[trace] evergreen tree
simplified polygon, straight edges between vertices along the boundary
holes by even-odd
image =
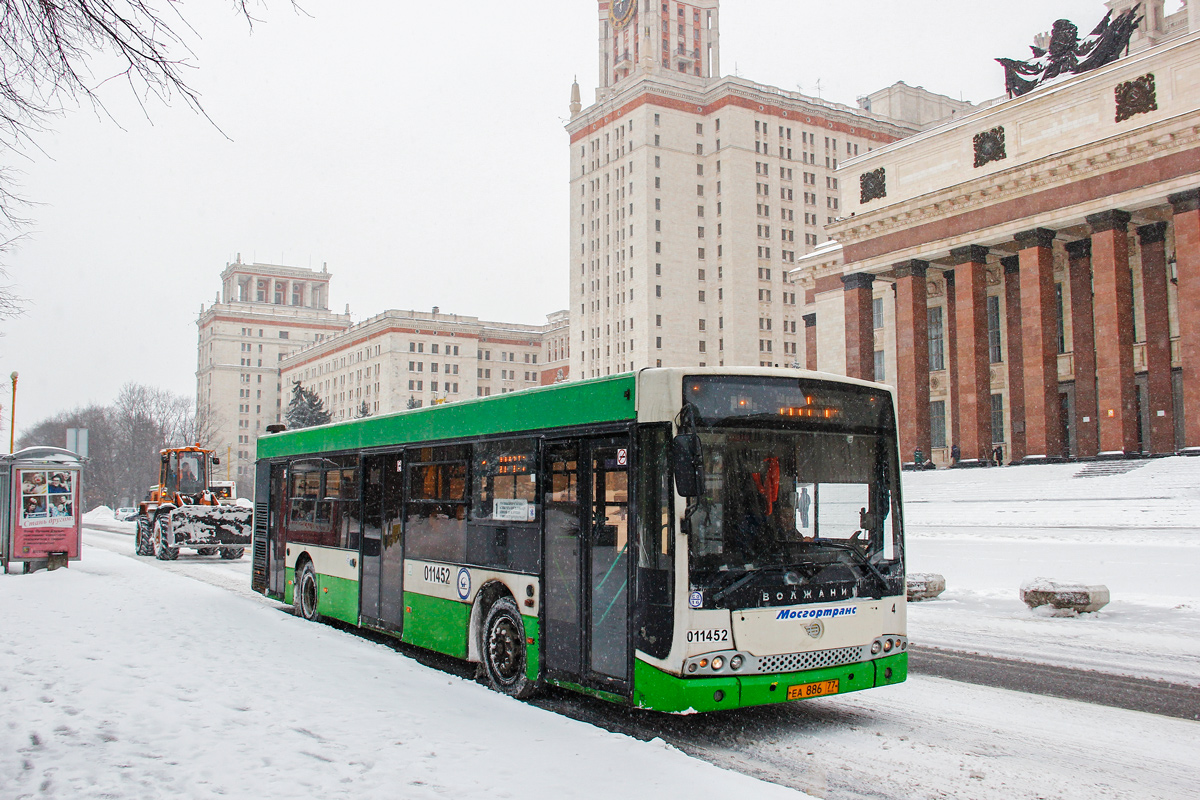
[[[305,389],[299,381],[294,381],[293,386],[293,392],[285,416],[286,422],[289,429],[305,428],[325,424],[331,421],[331,414],[323,408],[323,403],[314,390]]]
[[[368,403],[364,400],[359,406],[357,415],[359,418],[363,418],[371,416],[370,408]]]

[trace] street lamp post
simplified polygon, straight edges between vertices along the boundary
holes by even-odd
[[[18,379],[18,372],[14,370],[11,374],[12,388],[12,400],[10,406],[10,454],[15,452],[15,401]]]

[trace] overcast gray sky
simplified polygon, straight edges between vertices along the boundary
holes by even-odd
[[[84,106],[57,119],[36,150],[4,153],[1,165],[19,169],[20,192],[37,203],[28,237],[4,258],[10,282],[29,303],[22,318],[0,323],[0,376],[18,370],[17,432],[54,413],[92,402],[107,403],[131,380],[194,396],[198,310],[215,299],[221,269],[232,259],[318,268],[326,262],[332,275],[331,308],[349,306],[356,321],[390,308],[430,308],[506,321],[537,323],[566,304],[568,151],[565,131],[570,82],[577,74],[587,105],[597,83],[597,3],[593,0],[427,2],[300,0],[307,14],[294,13],[285,0],[270,0],[253,32],[219,0],[189,0],[182,8],[197,33],[190,79],[217,128],[182,105],[147,102],[145,115],[124,83],[112,81],[100,89],[111,119]],[[1065,16],[1087,32],[1105,12],[1101,0],[1010,0],[1004,3],[859,0],[725,0],[722,5],[722,68],[748,79],[816,95],[853,106],[856,97],[899,81],[975,102],[1002,94],[1003,74],[993,57],[1025,57],[1035,34]],[[9,425],[9,391],[0,387],[0,420]]]

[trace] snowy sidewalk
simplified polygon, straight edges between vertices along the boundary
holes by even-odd
[[[96,547],[85,547],[83,560],[66,570],[0,577],[0,613],[5,621],[0,651],[0,792],[6,800],[29,797],[315,797],[418,798],[715,797],[800,798],[802,794],[715,767],[656,742],[644,743],[550,713],[400,657],[393,650],[328,627],[302,622],[271,604],[260,603]]]

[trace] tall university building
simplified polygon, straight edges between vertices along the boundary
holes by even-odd
[[[822,229],[843,213],[838,163],[916,132],[925,123],[971,106],[900,84],[871,98],[908,122],[720,74],[719,1],[600,0],[600,83],[594,104],[583,110],[577,84],[573,89],[570,123],[570,254],[571,376],[587,378],[652,366],[699,365],[787,365],[804,360],[803,298],[785,277],[797,258],[827,239]]]
[[[823,228],[843,214],[838,164],[971,108],[968,104],[899,83],[861,100],[859,110],[720,74],[719,1],[600,0],[600,83],[593,106],[583,110],[576,84],[567,129],[571,144],[569,310],[548,314],[546,325],[521,325],[439,312],[385,311],[357,324],[329,310],[329,273],[276,265],[230,263],[222,274],[222,293],[198,319],[197,408],[211,430],[207,441],[226,457],[224,468],[247,495],[260,434],[283,418],[294,380],[317,392],[335,421],[505,392],[563,380],[600,376],[649,366],[802,364],[815,339],[804,330],[804,289],[788,280],[798,258],[827,240]]]

